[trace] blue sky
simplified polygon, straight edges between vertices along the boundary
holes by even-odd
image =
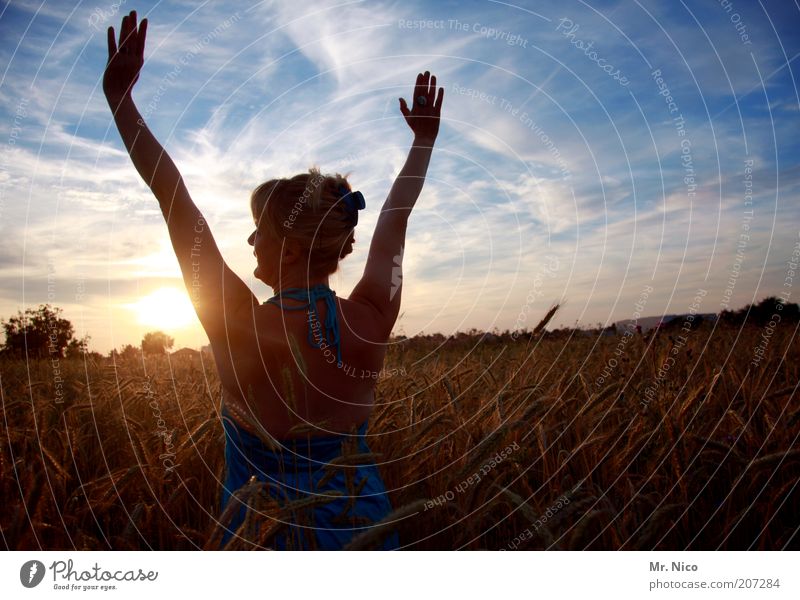
[[[100,85],[106,54],[105,29],[132,8],[149,19],[145,67],[133,95],[140,110],[178,165],[197,204],[201,207],[229,264],[264,301],[272,290],[254,279],[248,195],[262,180],[299,173],[316,164],[325,172],[346,172],[368,202],[356,232],[356,246],[330,284],[345,297],[360,277],[378,211],[407,154],[411,136],[398,111],[398,96],[408,98],[417,72],[431,70],[445,90],[442,126],[423,193],[411,218],[404,258],[404,298],[396,334],[533,326],[554,301],[567,300],[554,325],[609,323],[631,317],[644,288],[651,286],[643,315],[687,312],[698,290],[704,291],[700,313],[735,308],[782,291],[800,300],[800,278],[787,280],[789,258],[800,239],[800,92],[800,5],[795,1],[559,2],[324,2],[204,3],[14,2],[2,5],[0,111],[0,317],[48,301],[60,307],[97,351],[137,342],[153,325],[142,321],[141,299],[164,287],[185,291],[157,203],[134,169],[115,128]],[[207,343],[197,320],[169,330],[179,348]]]

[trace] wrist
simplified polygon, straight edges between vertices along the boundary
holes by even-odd
[[[122,104],[132,100],[132,95],[128,92],[129,93],[106,93],[106,98],[108,103],[112,110],[116,110]]]
[[[435,142],[436,137],[415,135],[414,140],[412,145],[415,147],[433,147]]]

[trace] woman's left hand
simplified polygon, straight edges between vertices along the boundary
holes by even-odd
[[[114,107],[123,99],[131,94],[134,85],[138,79],[144,60],[144,49],[148,19],[144,18],[137,29],[136,12],[132,10],[128,16],[123,17],[120,31],[119,46],[117,46],[113,27],[108,27],[108,59],[103,78],[103,90],[110,104]]]

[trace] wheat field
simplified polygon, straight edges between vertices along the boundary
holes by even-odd
[[[396,529],[404,549],[694,549],[800,549],[800,402],[798,392],[800,347],[794,325],[777,328],[758,366],[751,362],[763,333],[758,327],[727,328],[704,323],[683,339],[666,331],[648,338],[543,333],[522,338],[467,336],[447,342],[417,337],[391,346],[384,366],[390,375],[378,381],[368,439],[395,509],[391,525],[378,526],[355,538],[349,548],[370,549]],[[221,388],[210,358],[150,356],[134,360],[60,360],[58,382],[50,360],[0,362],[1,405],[0,483],[4,505],[0,522],[3,544],[8,549],[199,549],[215,547],[230,516],[218,512],[224,464],[224,437],[219,415]],[[279,506],[256,481],[236,493],[253,508],[229,548],[268,548],[290,515],[302,515],[302,506]]]

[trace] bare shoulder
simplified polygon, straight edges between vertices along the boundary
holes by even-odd
[[[387,344],[390,332],[386,330],[386,318],[374,305],[359,295],[352,295],[346,299],[339,299],[343,314],[339,324],[340,330],[349,329],[357,336],[364,339],[368,344]]]
[[[264,343],[265,334],[276,328],[268,324],[269,315],[262,305],[255,304],[251,306],[243,305],[235,310],[231,309],[226,316],[224,327],[215,332],[207,332],[217,368],[224,385],[226,379],[238,380],[255,370],[262,363],[259,359],[261,349],[270,346]]]

